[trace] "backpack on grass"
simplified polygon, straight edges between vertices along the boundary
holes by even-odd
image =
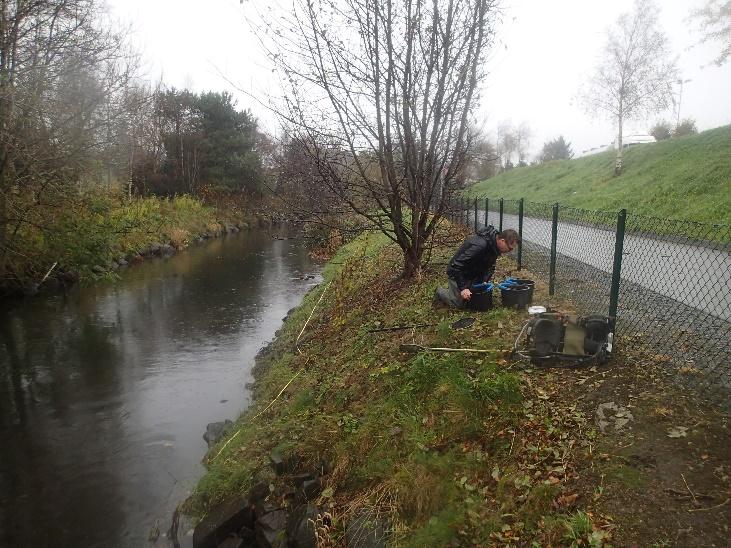
[[[527,321],[514,345],[513,356],[525,358],[537,365],[546,365],[570,362],[577,367],[590,363],[606,363],[612,351],[613,336],[611,318],[601,315],[575,316],[549,312],[536,315]],[[524,345],[521,349],[521,340],[524,336]]]

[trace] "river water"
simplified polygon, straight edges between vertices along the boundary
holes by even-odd
[[[299,239],[278,240],[268,233],[256,232],[221,237],[167,259],[156,259],[125,271],[120,282],[75,290],[69,294],[0,305],[0,547],[144,547],[157,521],[163,534],[177,503],[186,497],[204,471],[200,462],[207,448],[202,438],[207,423],[236,418],[249,402],[254,354],[275,334],[288,310],[300,303],[304,294],[319,280],[318,267],[311,262]],[[315,273],[315,279],[300,279]]]

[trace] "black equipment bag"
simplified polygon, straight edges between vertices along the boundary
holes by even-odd
[[[579,317],[546,312],[529,319],[526,339],[527,353],[533,363],[540,364],[557,360],[564,360],[575,361],[580,364],[595,360],[601,363],[605,363],[612,348],[612,323],[610,317],[599,315],[591,315],[583,317]],[[517,340],[515,349],[517,352]]]

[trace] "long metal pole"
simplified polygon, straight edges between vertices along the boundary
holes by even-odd
[[[520,271],[522,268],[522,257],[523,245],[522,240],[523,230],[524,198],[520,198],[518,206],[518,232],[520,240],[518,247],[517,267]]]
[[[476,197],[474,200],[474,229],[476,233],[478,229],[478,201]]]
[[[613,324],[615,325],[618,308],[618,302],[620,289],[623,248],[626,225],[626,209],[622,209],[618,213],[615,242],[615,246],[610,294],[609,312],[609,316]]]
[[[503,228],[503,221],[504,203],[504,199],[500,197],[499,204],[499,231],[502,232]]]
[[[489,198],[485,198],[485,212],[484,225],[487,226],[488,226],[488,218],[489,202]]]
[[[552,224],[551,241],[550,262],[549,285],[549,295],[553,296],[555,292],[556,259],[557,237],[558,214],[559,210],[559,204],[555,203],[553,207]]]

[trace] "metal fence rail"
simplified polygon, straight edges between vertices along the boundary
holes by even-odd
[[[475,229],[490,224],[499,229],[512,228],[520,232],[524,243],[514,252],[519,268],[525,268],[549,281],[549,293],[570,297],[579,310],[586,313],[604,313],[615,318],[618,337],[626,339],[630,336],[653,350],[665,362],[677,364],[685,370],[698,370],[705,374],[701,378],[717,386],[731,389],[731,226],[655,218],[619,212],[592,211],[551,204],[487,197],[468,199],[461,198],[453,205],[451,218]]]

